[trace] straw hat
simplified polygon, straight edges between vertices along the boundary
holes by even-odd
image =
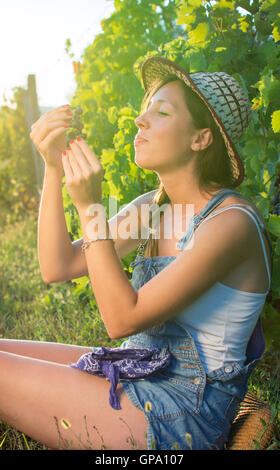
[[[273,436],[275,430],[275,426],[272,419],[272,415],[270,407],[268,404],[261,400],[252,392],[247,392],[239,408],[238,413],[232,424],[230,433],[226,448],[228,450],[252,450],[256,449],[263,450],[267,448]]]
[[[213,73],[203,72],[188,74],[184,69],[174,62],[162,57],[154,56],[145,60],[141,69],[142,78],[145,91],[149,90],[153,84],[162,79],[169,74],[175,75],[200,96],[210,111],[223,137],[230,159],[234,186],[238,186],[242,181],[244,177],[244,167],[239,155],[234,145],[241,137],[251,118],[251,106],[247,96],[238,82],[231,76],[223,72],[217,72]]]

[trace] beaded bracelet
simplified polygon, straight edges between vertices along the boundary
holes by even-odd
[[[115,245],[115,241],[111,238],[106,238],[108,237],[100,238],[102,237],[98,238],[86,241],[87,242],[83,242],[82,247],[82,251],[86,251],[84,250],[87,249],[91,243],[96,241],[103,240],[111,240]]]

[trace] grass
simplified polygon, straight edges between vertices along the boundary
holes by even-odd
[[[90,284],[86,293],[75,284],[70,281],[49,285],[45,284],[41,277],[37,254],[37,216],[31,214],[19,222],[3,227],[0,236],[0,337],[7,338],[51,341],[88,346],[105,346],[116,347],[122,341],[110,339],[99,315],[98,310]],[[249,388],[261,398],[269,402],[276,425],[276,432],[269,449],[280,450],[280,400],[279,393],[280,371],[280,352],[273,350],[267,350],[262,360],[255,370],[250,379]],[[0,450],[46,450],[45,446],[30,439],[22,433],[0,421]]]
[[[42,280],[37,255],[37,221],[35,216],[30,215],[23,220],[5,227],[0,234],[0,338],[7,338],[57,342],[87,346],[102,346],[117,347],[121,341],[110,339],[100,317],[91,287],[89,286],[87,294],[71,281],[48,285]],[[4,423],[0,423],[0,450],[36,450],[45,448]]]

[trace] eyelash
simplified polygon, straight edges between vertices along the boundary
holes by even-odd
[[[168,113],[166,113],[159,111],[157,111],[156,110],[157,114],[164,116],[168,116]],[[147,110],[148,112],[150,110],[150,106]]]

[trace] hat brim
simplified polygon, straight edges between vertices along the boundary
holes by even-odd
[[[245,173],[243,164],[233,142],[227,133],[223,124],[218,116],[206,98],[197,87],[188,73],[179,65],[165,58],[157,56],[154,56],[147,59],[142,65],[141,72],[143,84],[145,90],[147,93],[156,81],[164,79],[165,75],[174,74],[195,92],[203,101],[206,105],[220,131],[225,143],[231,164],[233,179],[233,186],[236,187],[243,181]]]

